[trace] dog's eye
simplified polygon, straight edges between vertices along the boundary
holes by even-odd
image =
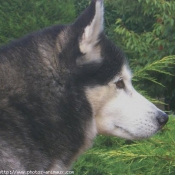
[[[120,80],[115,83],[117,88],[119,89],[123,89],[125,86],[124,82],[122,81],[124,80]]]

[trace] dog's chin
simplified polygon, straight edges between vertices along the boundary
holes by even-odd
[[[132,133],[128,130],[124,128],[119,126],[115,126],[115,128],[113,134],[113,135],[124,139],[131,140],[138,140],[145,139],[150,137],[150,135],[143,135],[145,136],[141,135],[136,135]]]

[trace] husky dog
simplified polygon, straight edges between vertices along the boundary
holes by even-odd
[[[131,82],[132,76],[123,52],[111,42],[103,32],[103,17],[104,9],[102,0],[92,0],[91,4],[77,20],[70,25],[57,25],[28,35],[19,40],[15,41],[8,45],[1,47],[0,52],[0,170],[47,171],[64,171],[69,170],[73,161],[81,154],[92,145],[93,140],[97,134],[104,134],[111,135],[127,139],[141,139],[150,137],[165,125],[168,120],[168,116],[138,93],[133,87]]]

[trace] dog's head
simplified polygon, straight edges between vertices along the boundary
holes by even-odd
[[[152,135],[162,128],[168,120],[168,116],[154,105],[142,96],[133,88],[131,80],[132,80],[132,75],[124,55],[122,51],[117,47],[104,35],[103,30],[104,16],[103,18],[104,9],[102,0],[93,0],[89,6],[84,12],[64,33],[66,36],[66,32],[76,40],[78,44],[73,43],[65,44],[65,46],[70,48],[64,49],[70,51],[72,55],[76,55],[74,59],[76,66],[76,71],[72,72],[75,76],[78,83],[84,85],[86,96],[91,106],[97,129],[99,134],[107,134],[117,136],[128,139],[138,139],[150,137]],[[70,34],[70,27],[74,34]],[[63,42],[68,42],[65,38]]]

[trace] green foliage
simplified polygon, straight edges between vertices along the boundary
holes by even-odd
[[[108,137],[100,136],[95,140],[95,144],[93,148],[89,150],[83,155],[79,159],[74,166],[74,170],[76,175],[127,175],[175,175],[175,148],[174,150],[175,142],[175,126],[174,128],[175,119],[172,115],[169,122],[165,127],[165,128],[152,138],[148,140],[136,141],[132,142],[112,137]]]
[[[168,76],[172,76],[174,78],[175,74],[172,74],[170,70],[170,66],[172,66],[172,69],[175,64],[175,55],[171,55],[173,56],[168,56],[161,59],[145,65],[145,66],[141,68],[139,67],[135,67],[133,74],[133,84],[134,84],[136,89],[145,96],[151,101],[158,104],[159,103],[163,103],[155,99],[150,97],[147,92],[144,91],[144,86],[147,86],[147,81],[144,80],[147,80],[153,83],[159,87],[161,87],[160,86],[165,88],[165,85],[158,81],[155,76],[154,76],[150,76],[151,72],[152,74],[157,73]],[[169,68],[167,71],[167,67]]]
[[[141,0],[135,0],[131,3],[124,1],[120,2],[122,7],[127,10],[118,10],[118,17],[116,21],[115,37],[120,39],[115,41],[125,50],[130,61],[131,66],[135,72],[140,69],[140,73],[144,73],[145,70],[144,65],[152,65],[153,62],[172,55],[175,55],[175,49],[174,45],[175,41],[175,26],[174,22],[175,18],[175,1],[161,0],[163,1],[157,0]],[[142,79],[142,89],[147,89],[147,92],[152,96],[157,97],[167,96],[173,94],[175,90],[175,77],[171,76],[167,76],[167,73],[175,75],[175,68],[171,68],[175,62],[173,58],[169,63],[164,65],[155,70],[155,64],[153,67],[147,66],[146,67],[152,68],[153,71],[147,71],[145,75],[141,75],[145,79]],[[163,84],[167,86],[165,88],[157,86],[159,84]],[[157,84],[154,84],[148,81],[149,79]],[[124,17],[121,17],[122,13]],[[155,78],[158,81],[154,81]],[[164,71],[166,68],[166,73]]]
[[[78,16],[84,11],[90,2],[89,0],[75,0],[75,4],[76,14]]]
[[[22,1],[14,0],[6,0],[0,2],[0,14],[1,18],[0,23],[0,44],[3,44],[9,42],[9,41],[20,37],[30,32],[52,25],[62,23],[67,23],[72,22],[75,18],[75,14],[74,1],[72,0],[54,0],[50,1],[46,0],[20,0]]]

